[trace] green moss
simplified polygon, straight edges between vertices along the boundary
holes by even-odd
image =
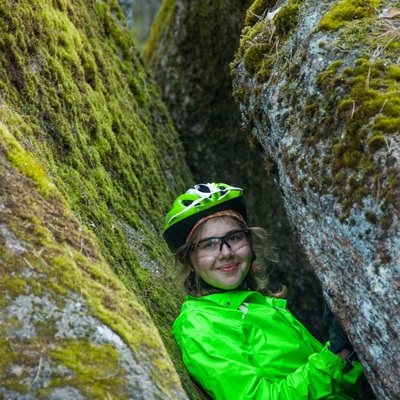
[[[162,221],[162,212],[155,213],[160,203],[166,206],[168,202],[164,194],[168,184],[160,178],[159,169],[175,168],[172,160],[161,168],[162,151],[176,145],[162,125],[168,126],[167,118],[156,126],[151,120],[165,115],[164,105],[150,100],[155,88],[146,84],[143,71],[132,53],[125,49],[133,47],[128,37],[124,36],[125,45],[121,44],[123,29],[118,22],[119,14],[105,3],[98,5],[100,22],[99,34],[105,37],[100,47],[97,33],[77,29],[76,26],[84,26],[90,19],[89,15],[82,14],[82,9],[74,13],[75,18],[83,20],[81,24],[73,24],[66,15],[49,8],[44,9],[38,2],[38,10],[43,11],[41,23],[35,19],[23,21],[29,32],[38,32],[37,40],[32,41],[31,36],[23,37],[19,43],[12,41],[11,46],[15,61],[12,67],[4,60],[6,67],[3,74],[26,88],[19,101],[16,93],[8,86],[9,98],[15,101],[14,113],[3,113],[3,120],[10,126],[24,126],[25,132],[18,131],[21,141],[27,143],[27,149],[40,156],[42,166],[27,152],[21,151],[15,142],[11,152],[10,135],[4,135],[8,142],[9,156],[21,171],[34,179],[40,185],[44,171],[58,171],[55,178],[74,209],[78,209],[83,222],[95,225],[108,256],[124,279],[131,279],[133,274],[128,271],[138,263],[126,244],[126,239],[114,242],[113,237],[123,239],[124,234],[119,228],[109,209],[119,210],[119,218],[126,219],[127,223],[137,228],[140,224],[136,213],[143,212],[153,216],[154,221]],[[33,67],[39,74],[24,68],[23,61],[29,48]],[[153,109],[151,113],[141,111],[140,119],[137,111],[139,106],[145,110],[151,103]],[[10,40],[16,35],[7,35],[4,52],[9,52]],[[17,112],[28,95],[28,104],[24,113]],[[106,232],[110,226],[118,227],[114,237]],[[128,60],[115,59],[115,48]],[[47,47],[39,50],[39,41],[46,38]],[[129,256],[117,260],[113,252]],[[24,72],[17,76],[16,62]],[[150,148],[156,142],[160,150],[156,151]],[[154,126],[155,135],[150,132],[148,126]],[[8,11],[4,9],[5,16],[4,21],[8,21]],[[126,196],[126,192],[140,194],[135,196]],[[11,29],[18,32],[18,25],[14,24]],[[34,125],[38,127],[37,134],[31,130]],[[83,41],[87,32],[90,36]],[[143,90],[146,85],[151,90]],[[31,115],[39,118],[26,118]],[[137,170],[141,176],[136,177]],[[116,155],[119,161],[115,163]]]
[[[265,21],[267,22],[258,23],[253,27],[248,27],[244,29],[242,33],[243,35],[239,48],[236,54],[235,58],[243,57],[244,67],[250,72],[254,74],[258,82],[264,82],[269,79],[276,57],[275,51],[272,43],[267,40],[265,40],[267,36],[271,34],[272,25],[270,21]]]
[[[370,17],[376,14],[375,8],[379,7],[379,0],[342,0],[333,6],[329,12],[324,15],[318,26],[318,30],[336,30],[343,26],[345,22],[350,22],[354,20],[358,20]]]
[[[278,37],[284,39],[293,31],[297,24],[299,8],[303,1],[289,1],[289,3],[283,6],[277,14],[274,19],[274,24],[276,29],[276,33]]]
[[[49,203],[33,192],[29,192],[17,200],[17,208],[13,209],[14,213],[7,220],[8,225],[14,228],[14,234],[20,241],[42,250],[37,252],[33,250],[27,257],[11,255],[4,251],[4,244],[0,244],[2,259],[2,270],[0,285],[3,291],[13,298],[21,294],[28,295],[32,293],[50,298],[61,309],[69,292],[79,288],[79,293],[86,301],[91,313],[115,332],[135,351],[139,348],[146,348],[150,355],[147,360],[155,365],[160,375],[154,378],[162,386],[169,387],[170,383],[162,381],[170,374],[165,374],[171,367],[156,350],[161,346],[156,330],[151,333],[151,323],[149,317],[137,303],[133,297],[112,274],[108,267],[103,263],[90,234],[86,231],[79,232],[78,225],[67,212],[52,207],[52,213],[48,213]],[[57,330],[52,319],[47,319],[45,324],[36,324],[35,329],[40,338],[35,338],[35,343],[44,353],[47,343],[54,343],[54,334]],[[70,371],[77,379],[72,381],[78,386],[88,382],[94,372],[84,371],[89,361],[83,356],[83,365],[77,364],[78,371]],[[38,362],[38,358],[32,355],[33,362],[23,351],[24,347],[20,346],[14,350],[20,366]],[[76,342],[67,352],[63,347],[61,353],[67,357],[79,356],[82,349],[81,343]],[[40,272],[35,278],[22,280],[18,278],[25,267],[32,275],[33,271]],[[14,390],[23,391],[23,385],[18,383],[13,377],[5,383]],[[21,329],[18,320],[7,319],[7,327],[12,330]],[[107,368],[103,365],[101,357],[96,365],[101,374],[107,373]],[[93,384],[83,387],[88,393],[103,388]],[[169,298],[159,296],[158,302],[175,301],[170,294]],[[0,350],[2,357],[9,361],[3,353],[8,350],[3,346]],[[5,187],[9,190],[14,186],[5,181]],[[61,380],[54,379],[52,385],[62,384]],[[118,392],[118,387],[114,379],[112,387]],[[37,233],[42,231],[47,232],[39,238]],[[160,285],[156,292],[161,293],[163,289]],[[19,182],[12,176],[13,185]],[[6,222],[0,218],[0,225]],[[26,186],[25,190],[33,190]],[[45,395],[46,390],[39,394]],[[57,205],[62,208],[62,202]],[[51,234],[46,233],[51,229]]]
[[[243,59],[244,65],[247,71],[254,73],[260,70],[263,66],[266,61],[266,55],[269,49],[269,46],[264,44],[256,44],[248,49],[245,53]]]
[[[350,181],[352,176],[360,177],[345,191],[346,205],[350,206],[355,203],[359,203],[359,198],[362,191],[357,191],[356,188],[368,185],[368,181],[378,172],[379,166],[375,164],[373,157],[377,150],[388,149],[387,136],[397,135],[399,123],[399,89],[397,64],[398,54],[389,44],[398,40],[389,24],[373,17],[349,21],[343,21],[341,32],[337,45],[347,51],[356,48],[364,54],[355,62],[353,67],[349,66],[343,68],[339,65],[332,65],[323,73],[318,76],[318,84],[328,100],[324,105],[325,113],[340,119],[335,122],[343,125],[341,138],[336,139],[335,151],[331,161],[331,170],[336,174],[345,178],[339,182],[344,188]],[[379,192],[381,199],[381,208],[385,207],[389,202],[396,207],[400,206],[394,196],[396,189],[392,182],[396,172],[390,167],[388,171],[389,176],[382,180]],[[325,136],[318,127],[319,133],[313,137]],[[343,195],[338,190],[338,196]],[[339,97],[336,93],[343,93]],[[346,173],[339,173],[343,169]]]
[[[242,32],[242,38],[239,48],[235,55],[235,59],[243,58],[244,65],[247,71],[253,74],[259,83],[267,82],[270,77],[276,60],[278,56],[276,41],[281,39],[285,40],[290,33],[295,27],[297,23],[298,13],[299,8],[303,1],[299,0],[294,0],[282,7],[272,21],[268,19],[261,18],[257,18],[257,22],[252,20],[250,10],[247,15],[247,22]],[[270,5],[265,2],[260,1],[254,3],[250,9],[255,15],[257,10],[259,11]],[[298,70],[295,65],[289,67],[291,72],[295,77]],[[274,40],[270,40],[274,32],[277,34]],[[236,67],[233,61],[231,68]]]
[[[385,147],[386,145],[386,140],[384,136],[379,134],[378,135],[371,136],[373,137],[368,141],[368,147],[369,151],[373,153]]]
[[[37,185],[38,191],[42,194],[47,197],[55,193],[55,186],[47,178],[45,171],[36,158],[32,156],[29,152],[25,151],[14,137],[5,126],[0,124],[0,144],[8,150],[8,158],[21,172],[32,179]]]
[[[396,118],[395,118],[391,116],[379,116],[375,119],[374,130],[383,132],[392,133],[398,133],[399,131],[400,121],[400,117]]]
[[[244,25],[247,26],[252,26],[254,25],[261,20],[265,16],[269,9],[270,9],[278,2],[275,0],[255,0],[252,4],[248,9],[246,13],[245,21]]]
[[[392,65],[387,68],[387,78],[389,79],[393,79],[397,81],[400,81],[400,66],[396,65]]]
[[[257,72],[255,76],[256,80],[261,83],[266,82],[268,81],[271,76],[273,69],[274,58],[269,58],[264,61],[264,62],[262,66]]]
[[[247,108],[249,100],[247,96],[246,97],[246,92],[242,87],[238,86],[233,90],[232,94],[235,99],[242,104],[244,104]]]
[[[27,283],[26,281],[20,278],[16,278],[9,280],[6,282],[5,289],[9,295],[13,298],[19,295],[26,293],[26,289]]]
[[[319,87],[322,87],[328,84],[331,86],[335,86],[339,81],[332,79],[336,74],[338,70],[341,66],[342,65],[342,61],[341,60],[337,60],[330,64],[326,71],[322,72],[318,75],[317,80],[316,82]]]
[[[30,268],[26,262],[46,276],[46,282],[56,297],[79,288],[92,307],[97,318],[110,326],[134,349],[143,340],[150,350],[159,346],[157,330],[150,336],[131,329],[137,323],[128,317],[134,309],[144,326],[152,326],[149,317],[137,303],[135,295],[160,324],[167,346],[176,349],[169,331],[174,315],[178,313],[182,296],[172,279],[165,283],[171,267],[167,256],[168,252],[159,237],[165,212],[177,192],[188,186],[191,179],[183,155],[183,149],[158,90],[144,69],[127,28],[117,1],[72,4],[61,0],[50,2],[39,0],[34,2],[5,0],[0,3],[1,26],[0,41],[0,68],[2,99],[0,110],[0,160],[9,160],[21,175],[31,179],[40,196],[35,192],[30,193],[30,202],[4,223],[34,252],[19,260],[20,267]],[[37,294],[44,283],[26,280],[26,286],[3,275],[3,282],[15,296],[29,290]],[[39,218],[39,196],[50,204],[45,217]],[[17,263],[2,256],[6,249],[0,242],[1,260],[10,268]],[[154,354],[154,364],[160,364],[160,383],[167,365]],[[22,195],[33,185],[26,183],[27,187],[13,195],[22,201]],[[69,221],[72,213],[76,215],[84,229]],[[129,241],[128,229],[134,232],[141,240]],[[91,275],[95,277],[111,289],[91,281]],[[157,274],[146,265],[161,265]],[[145,249],[141,252],[135,248],[139,241]],[[111,307],[126,318],[115,317]],[[94,251],[94,236],[100,247]],[[126,293],[121,282],[131,291]],[[112,300],[105,300],[109,291]]]
[[[8,367],[17,359],[17,356],[13,350],[12,346],[9,340],[5,337],[6,333],[7,332],[1,331],[2,335],[0,337],[0,347],[1,351],[0,364],[0,370],[1,376],[6,376],[5,372]]]
[[[52,360],[67,368],[69,372],[68,379],[68,384],[79,389],[82,394],[90,398],[109,398],[130,397],[125,384],[124,386],[124,376],[127,372],[122,370],[119,364],[118,353],[112,344],[95,345],[83,340],[59,340],[49,354]],[[66,376],[55,377],[50,381],[48,388],[36,390],[39,398],[47,396],[45,394],[55,387],[65,385],[66,381]]]
[[[374,224],[378,223],[377,222],[377,217],[376,213],[369,211],[368,210],[365,214],[366,219],[370,222]]]

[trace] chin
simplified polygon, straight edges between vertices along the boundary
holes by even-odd
[[[242,282],[238,282],[240,283],[228,285],[220,285],[216,286],[220,289],[225,290],[234,290],[238,288],[238,286],[239,288]]]

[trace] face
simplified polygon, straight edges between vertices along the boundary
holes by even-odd
[[[200,251],[200,244],[208,245],[208,241],[198,244],[198,249],[193,251],[191,258],[192,265],[198,275],[207,283],[212,286],[225,290],[232,290],[237,288],[242,282],[250,269],[252,257],[250,245],[246,240],[235,252],[224,241],[219,251],[219,245],[217,249],[210,252],[208,250]],[[202,231],[198,238],[196,238],[196,243],[208,238],[221,237],[233,232],[242,229],[234,219],[221,217],[223,218],[214,218],[209,220],[204,223]],[[235,248],[236,235],[229,237],[225,240],[232,245],[230,246]]]

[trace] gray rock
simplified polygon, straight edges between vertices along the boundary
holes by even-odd
[[[277,181],[282,191],[287,212],[309,261],[322,284],[325,298],[346,330],[361,359],[371,385],[378,399],[400,398],[397,380],[399,373],[399,274],[400,270],[399,171],[399,142],[396,122],[399,98],[398,49],[389,43],[397,41],[398,19],[380,18],[378,11],[370,6],[340,14],[340,8],[345,3],[309,1],[293,3],[279,2],[275,8],[280,10],[273,19],[266,18],[245,31],[233,69],[236,98],[241,110],[244,123],[261,144],[274,166]]]

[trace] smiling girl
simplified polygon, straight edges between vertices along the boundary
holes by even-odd
[[[361,364],[348,358],[352,352],[349,342],[332,330],[331,342],[324,346],[315,339],[297,319],[286,309],[286,287],[276,294],[266,290],[265,268],[261,268],[256,261],[257,255],[264,252],[267,241],[265,233],[259,228],[248,228],[247,223],[247,213],[241,189],[220,183],[198,184],[176,199],[166,218],[163,236],[180,265],[185,289],[189,293],[173,326],[173,333],[182,353],[183,360],[191,375],[198,381],[211,397],[218,399],[286,399],[291,400],[314,399],[352,399],[357,391],[359,378],[362,373]]]

